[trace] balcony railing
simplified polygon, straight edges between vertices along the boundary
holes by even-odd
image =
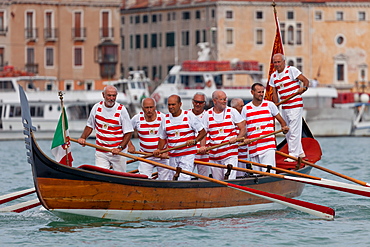
[[[86,28],[72,28],[72,39],[76,41],[84,41],[86,38]]]
[[[6,36],[7,32],[8,32],[8,28],[6,27],[0,27],[0,36]]]
[[[100,28],[100,38],[106,40],[110,40],[114,38],[114,28]]]
[[[25,64],[25,67],[26,71],[31,73],[38,74],[38,64],[32,63],[29,63]]]
[[[58,37],[58,28],[44,28],[44,39],[47,41],[56,41]]]
[[[38,37],[38,29],[36,28],[25,28],[25,38],[28,40],[36,40]]]

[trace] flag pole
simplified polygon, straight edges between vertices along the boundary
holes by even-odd
[[[62,121],[63,139],[65,144],[67,148],[65,149],[66,153],[66,162],[68,166],[71,166],[70,163],[68,155],[68,147],[67,142],[69,142],[66,137],[66,133],[65,112],[64,108],[63,95],[64,93],[61,91],[58,92],[58,93],[60,101],[62,112]]]

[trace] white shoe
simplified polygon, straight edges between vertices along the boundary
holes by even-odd
[[[286,162],[296,162],[296,161],[290,158],[287,158],[283,160]]]

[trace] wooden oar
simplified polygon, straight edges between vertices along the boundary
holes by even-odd
[[[256,138],[250,139],[250,142],[253,142],[267,137],[273,135],[277,134],[281,132],[283,132],[282,128],[281,130],[275,131],[270,133]],[[244,143],[239,143],[238,146],[239,146],[248,145]]]
[[[370,184],[365,182],[345,175],[331,170],[318,165],[312,163],[304,160],[305,159],[302,159],[302,163],[316,168],[332,174],[343,178],[353,182],[359,184],[363,186],[370,187]],[[298,158],[289,155],[280,151],[276,151],[276,153],[282,156],[296,160],[298,160]]]
[[[277,106],[278,106],[286,102],[296,96],[300,94],[300,93],[297,92],[293,94],[287,98],[275,104]]]
[[[181,170],[182,173],[222,185],[231,188],[265,199],[274,202],[308,213],[322,218],[331,220],[334,219],[335,212],[332,208],[320,205],[302,201],[266,192],[261,191],[254,189],[218,180],[204,176],[184,170]],[[158,166],[175,171],[178,170],[174,167],[164,165],[158,162],[152,161],[147,159],[124,153],[120,152],[119,154],[133,159],[135,158],[141,161],[149,163],[153,165]],[[86,145],[99,149],[106,151],[111,151],[111,149],[106,148],[95,145],[90,143],[86,143]],[[71,138],[72,141],[77,142],[76,139]]]
[[[41,205],[40,201],[37,199],[33,199],[35,200],[32,200],[24,202],[9,206],[1,208],[0,207],[0,212],[15,212],[19,213],[24,211]]]
[[[170,148],[166,149],[160,151],[159,154],[165,153],[170,151],[184,147],[188,146],[186,144],[186,143]],[[134,156],[135,158],[126,162],[126,164],[128,164],[134,162],[138,160],[136,157],[137,156]],[[146,158],[154,156],[154,153],[149,153],[144,156],[141,158]]]
[[[244,168],[236,167],[232,167],[233,170],[240,171],[257,174],[288,180],[298,182],[309,184],[341,191],[359,195],[370,197],[370,188],[368,187],[361,186],[350,184],[335,181],[331,180],[314,177],[310,178],[296,177],[288,176],[280,174],[276,174],[265,172]],[[204,165],[210,166],[227,169],[227,166],[208,162],[198,161],[194,161],[194,163]],[[255,165],[260,163],[251,162],[247,162]]]
[[[0,204],[1,204],[17,199],[27,195],[31,194],[35,192],[35,188],[29,188],[31,189],[26,189],[21,191],[15,192],[5,195],[0,196]]]

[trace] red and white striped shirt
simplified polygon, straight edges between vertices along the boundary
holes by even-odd
[[[178,117],[174,117],[170,114],[166,114],[164,121],[163,120],[159,129],[159,137],[162,139],[167,139],[167,144],[168,148],[175,147],[186,143],[186,141],[195,139],[196,132],[202,131],[203,127],[199,119],[189,114],[188,115],[188,111],[183,111]],[[185,147],[173,150],[169,152],[169,156],[173,157],[194,154],[196,154],[196,146],[191,146],[189,147]]]
[[[116,102],[114,106],[110,108],[104,106],[104,102],[102,101],[96,104],[95,104],[90,113],[89,118],[87,122],[87,126],[95,129],[96,133],[96,145],[108,148],[113,148],[118,147],[122,143],[123,137],[125,133],[133,132],[128,113],[124,105],[120,104]],[[97,149],[95,150],[102,152],[107,152]]]
[[[298,91],[300,88],[299,80],[295,79],[302,73],[298,69],[292,66],[287,66],[283,72],[279,73],[276,71],[271,75],[269,85],[276,88],[280,96],[280,100],[283,100],[287,98]],[[291,99],[286,102],[282,104],[282,109],[289,109],[303,107],[303,101],[301,95],[297,95]]]
[[[132,125],[134,129],[136,129],[139,137],[140,143],[140,151],[145,152],[151,153],[157,149],[158,145],[159,136],[158,135],[158,130],[161,123],[162,119],[164,119],[164,114],[158,111],[156,111],[157,115],[156,119],[153,121],[149,122],[145,120],[144,112],[141,112],[135,115],[131,120]]]
[[[238,112],[234,108],[226,107],[225,110],[216,117],[213,108],[207,111],[202,120],[207,130],[209,137],[209,142],[210,146],[211,146],[227,142],[233,137],[237,136],[236,128],[236,124],[242,122],[243,120]],[[237,144],[230,144],[217,148],[211,149],[209,153],[210,153],[210,160],[219,160],[224,159],[233,155],[238,155],[238,148]],[[219,118],[221,114],[221,120]]]
[[[255,106],[251,101],[243,107],[242,112],[242,116],[246,121],[247,135],[248,139],[258,138],[258,137],[274,132],[274,117],[279,113],[278,109],[274,103],[270,101],[264,100],[259,106]],[[250,157],[254,157],[265,152],[270,149],[276,149],[275,135],[255,141],[248,145],[249,149],[249,153]]]

